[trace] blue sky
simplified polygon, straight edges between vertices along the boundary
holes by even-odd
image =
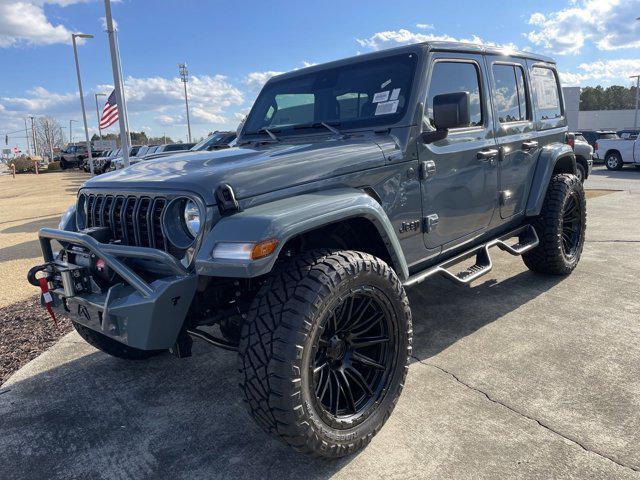
[[[433,39],[447,39],[498,44],[545,53],[556,57],[565,85],[630,84],[629,75],[640,72],[640,11],[640,0],[468,1],[397,0],[393,2],[373,0],[283,1],[123,0],[113,3],[113,15],[117,21],[127,93],[131,130],[144,130],[150,135],[168,134],[175,139],[187,140],[182,93],[177,76],[177,63],[187,61],[191,76],[190,93],[193,136],[201,137],[211,130],[236,127],[265,80],[274,73],[407,43]],[[97,131],[93,92],[109,93],[113,83],[108,54],[108,42],[103,26],[104,2],[97,0],[0,0],[0,133],[22,128],[24,115],[51,115],[67,126],[70,118],[81,120],[69,33],[82,31],[96,36],[79,47],[79,52],[91,131]],[[74,137],[78,139],[82,131],[77,123]],[[18,138],[11,145],[25,145]]]

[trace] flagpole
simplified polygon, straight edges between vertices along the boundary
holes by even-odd
[[[120,59],[120,55],[119,42],[117,31],[114,30],[114,36],[119,64],[119,69],[120,79],[122,87],[122,92],[123,106],[125,114],[125,123],[128,140],[130,145],[132,145],[131,136],[131,132],[130,127],[128,121],[128,110],[126,102],[126,94],[124,86],[124,76],[122,70],[122,63]]]
[[[129,143],[126,130],[126,113],[124,109],[122,86],[120,80],[119,58],[116,50],[110,0],[105,0],[105,14],[107,26],[107,31],[109,39],[110,51],[112,66],[117,105],[119,117],[119,121],[121,144],[123,151],[123,160],[125,169],[130,165],[129,156]]]

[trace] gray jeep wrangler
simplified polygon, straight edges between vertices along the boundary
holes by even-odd
[[[189,356],[193,337],[237,353],[241,393],[248,410],[262,428],[299,451],[331,458],[353,453],[367,444],[390,416],[403,387],[412,349],[412,315],[405,289],[438,274],[465,285],[492,270],[492,246],[522,257],[529,270],[554,275],[569,275],[581,258],[586,226],[585,197],[573,151],[566,141],[566,119],[556,66],[551,59],[529,53],[506,53],[489,47],[448,43],[422,43],[310,67],[275,77],[264,86],[239,133],[236,147],[214,152],[189,152],[146,162],[86,181],[57,229],[43,228],[39,232],[45,263],[30,270],[29,281],[35,285],[43,277],[52,297],[43,294],[43,303],[72,319],[79,334],[90,344],[111,355],[126,359],[145,359],[169,350],[178,357]]]

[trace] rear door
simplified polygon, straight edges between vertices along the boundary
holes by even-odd
[[[522,59],[498,56],[486,56],[488,77],[490,77],[495,134],[499,149],[499,186],[498,199],[501,219],[506,219],[523,212],[540,146],[537,138],[531,105],[531,100],[526,61]]]
[[[421,182],[424,215],[426,227],[424,236],[425,244],[428,249],[448,248],[480,233],[490,224],[497,202],[497,149],[494,137],[483,58],[479,55],[444,52],[432,54],[427,80],[427,94],[423,124],[423,131],[434,130],[433,99],[436,95],[451,93],[468,92],[470,96],[471,123],[468,127],[451,129],[445,139],[430,144],[418,143],[419,157],[422,164],[430,166],[421,170],[427,173]]]

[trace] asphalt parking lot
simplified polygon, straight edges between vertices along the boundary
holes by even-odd
[[[192,358],[179,360],[167,355],[147,362],[129,363],[100,354],[73,333],[16,373],[0,390],[0,477],[10,479],[41,478],[127,479],[132,478],[509,478],[640,478],[640,296],[637,289],[640,272],[640,224],[637,205],[640,200],[640,171],[609,172],[599,167],[587,182],[586,188],[620,190],[589,198],[587,241],[580,265],[570,277],[552,278],[530,273],[519,259],[495,250],[493,271],[466,289],[436,278],[409,290],[414,319],[414,357],[402,398],[387,424],[364,452],[332,463],[301,456],[263,434],[244,411],[237,387],[235,354],[196,342]],[[49,221],[52,216],[24,221],[31,236],[40,222]]]

